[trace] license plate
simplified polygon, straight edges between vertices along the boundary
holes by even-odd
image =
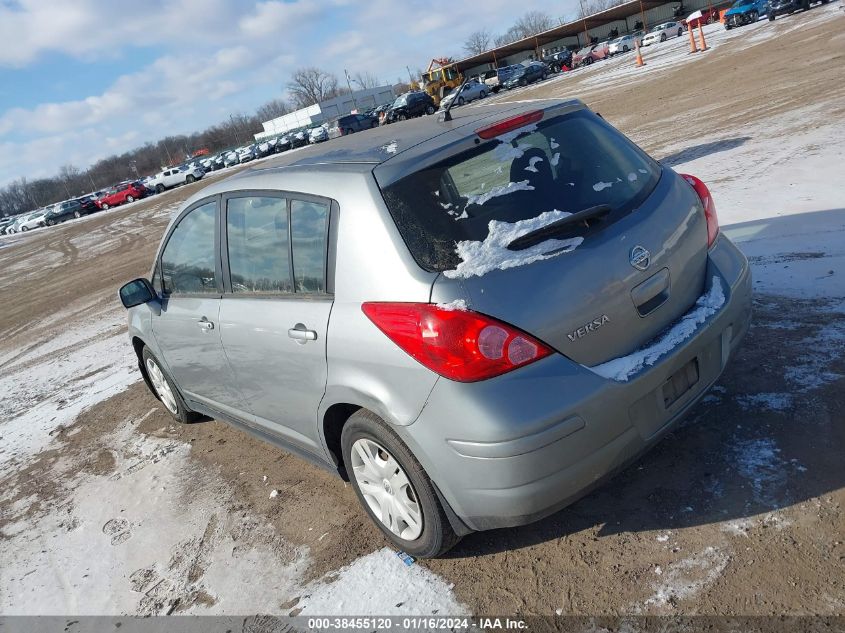
[[[662,391],[664,406],[667,409],[692,388],[699,380],[698,360],[697,358],[690,361],[674,374],[663,384]]]

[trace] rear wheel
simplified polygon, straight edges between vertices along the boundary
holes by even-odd
[[[432,105],[428,105],[426,108],[425,112],[427,115],[431,115],[435,113],[435,107]]]
[[[75,211],[74,213],[74,217],[78,219],[78,217],[79,219],[82,215],[80,211]]]
[[[135,199],[132,195],[128,195],[126,198],[127,203],[130,203],[135,201]]]
[[[660,39],[661,42],[665,42],[667,40],[667,36],[666,36],[665,32],[661,34]]]
[[[158,184],[155,189],[157,193],[161,193],[164,192],[165,188],[163,185],[164,184]]]
[[[188,409],[178,390],[158,361],[152,354],[147,347],[143,347],[142,358],[146,372],[155,394],[174,419],[181,423],[185,424],[195,421],[199,416]]]
[[[414,556],[433,557],[445,553],[460,540],[452,528],[438,498],[433,485],[419,463],[390,427],[372,412],[361,409],[348,420],[343,429],[341,439],[344,463],[357,497],[371,519],[398,548]]]
[[[458,98],[457,106],[462,106],[465,104],[465,100],[462,96]]]
[[[683,28],[679,28],[677,32],[677,37],[681,37],[683,33]]]
[[[186,179],[186,182],[189,184],[194,183],[196,179],[193,175],[189,174]]]
[[[770,12],[768,16],[768,20],[771,22],[774,21],[776,16],[775,16],[773,12]]]
[[[101,206],[102,209],[104,210],[108,210],[110,207],[111,206],[107,203],[103,203]]]
[[[407,119],[407,115],[403,113],[402,113],[397,116],[398,120],[403,121]]]
[[[630,51],[629,47],[626,45],[624,45],[623,48],[623,53],[626,53]]]
[[[749,22],[753,24],[757,22],[759,18],[758,12],[756,11],[751,11],[749,15]]]
[[[487,92],[482,90],[480,93],[479,98],[483,99],[486,98],[487,94]]]

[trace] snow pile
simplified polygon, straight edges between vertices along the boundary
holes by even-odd
[[[627,382],[630,377],[645,367],[653,365],[658,359],[670,352],[686,339],[690,338],[703,323],[723,306],[725,297],[719,278],[714,276],[710,291],[698,299],[693,309],[687,313],[683,317],[651,344],[627,356],[617,358],[602,364],[589,368],[600,376],[620,382]]]
[[[346,616],[399,615],[468,615],[467,608],[456,601],[451,591],[452,587],[427,569],[418,564],[406,566],[392,550],[384,548],[356,561],[341,569],[332,577],[317,581],[305,588],[305,594],[297,606],[302,608],[300,616],[339,614]]]
[[[535,156],[529,159],[529,165],[524,169],[534,173],[538,173],[539,171],[536,166],[536,164],[543,161],[542,157]]]
[[[458,299],[447,303],[436,303],[437,307],[443,310],[450,311],[464,311],[468,310],[466,301],[462,299]]]
[[[582,236],[563,240],[549,239],[525,249],[517,251],[508,250],[507,246],[517,238],[571,215],[567,212],[553,210],[542,214],[534,218],[511,223],[493,220],[488,223],[488,236],[482,241],[462,241],[457,244],[456,251],[462,260],[455,270],[449,270],[442,273],[449,278],[469,278],[475,276],[481,276],[493,270],[503,270],[525,265],[572,251],[583,242]]]
[[[493,187],[487,192],[468,196],[467,206],[475,204],[481,206],[491,199],[497,197],[510,194],[519,191],[530,191],[535,189],[530,185],[528,180],[515,182],[510,182],[505,185]]]
[[[775,506],[781,505],[778,500],[777,493],[785,487],[789,476],[788,469],[789,463],[780,457],[781,450],[772,438],[759,438],[748,440],[740,440],[735,443],[733,449],[733,455],[737,471],[751,486],[754,498],[757,502]],[[797,470],[798,462],[790,464]]]
[[[397,151],[397,141],[393,139],[390,143],[383,145],[380,149],[389,154],[395,154]]]
[[[644,605],[651,605],[659,607],[676,604],[678,600],[688,599],[693,597],[706,587],[710,585],[722,574],[728,563],[729,557],[714,547],[707,547],[701,552],[690,557],[671,564],[662,575],[661,582],[655,587],[653,595],[645,601]]]

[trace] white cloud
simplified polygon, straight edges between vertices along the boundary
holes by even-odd
[[[82,168],[103,157],[167,135],[197,131],[224,118],[231,112],[250,111],[268,99],[279,97],[293,69],[315,64],[338,74],[368,71],[388,83],[407,75],[405,67],[425,67],[431,57],[461,54],[463,38],[478,27],[502,32],[524,12],[535,8],[550,11],[540,0],[526,0],[516,10],[510,0],[486,0],[483,5],[473,3],[455,4],[446,0],[413,1],[375,0],[362,4],[339,0],[284,2],[273,0],[250,4],[220,0],[151,0],[142,4],[128,0],[23,0],[0,4],[0,67],[26,68],[47,56],[56,54],[82,60],[129,58],[137,48],[158,51],[158,58],[146,67],[115,77],[105,90],[81,99],[58,101],[45,94],[40,104],[30,108],[12,107],[0,113],[0,186],[19,176],[34,177],[52,175],[61,164],[74,163]]]

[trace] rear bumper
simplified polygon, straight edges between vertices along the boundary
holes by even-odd
[[[655,364],[623,383],[606,379],[558,354],[493,380],[465,384],[439,379],[417,421],[409,426],[395,428],[410,447],[458,517],[471,529],[480,530],[519,525],[540,519],[572,503],[609,476],[631,462],[666,435],[717,380],[749,327],[751,310],[751,282],[747,260],[726,237],[720,236],[710,254],[707,279],[718,278],[725,294],[725,304],[688,338]],[[664,407],[664,384],[695,359],[698,379],[672,403]]]

